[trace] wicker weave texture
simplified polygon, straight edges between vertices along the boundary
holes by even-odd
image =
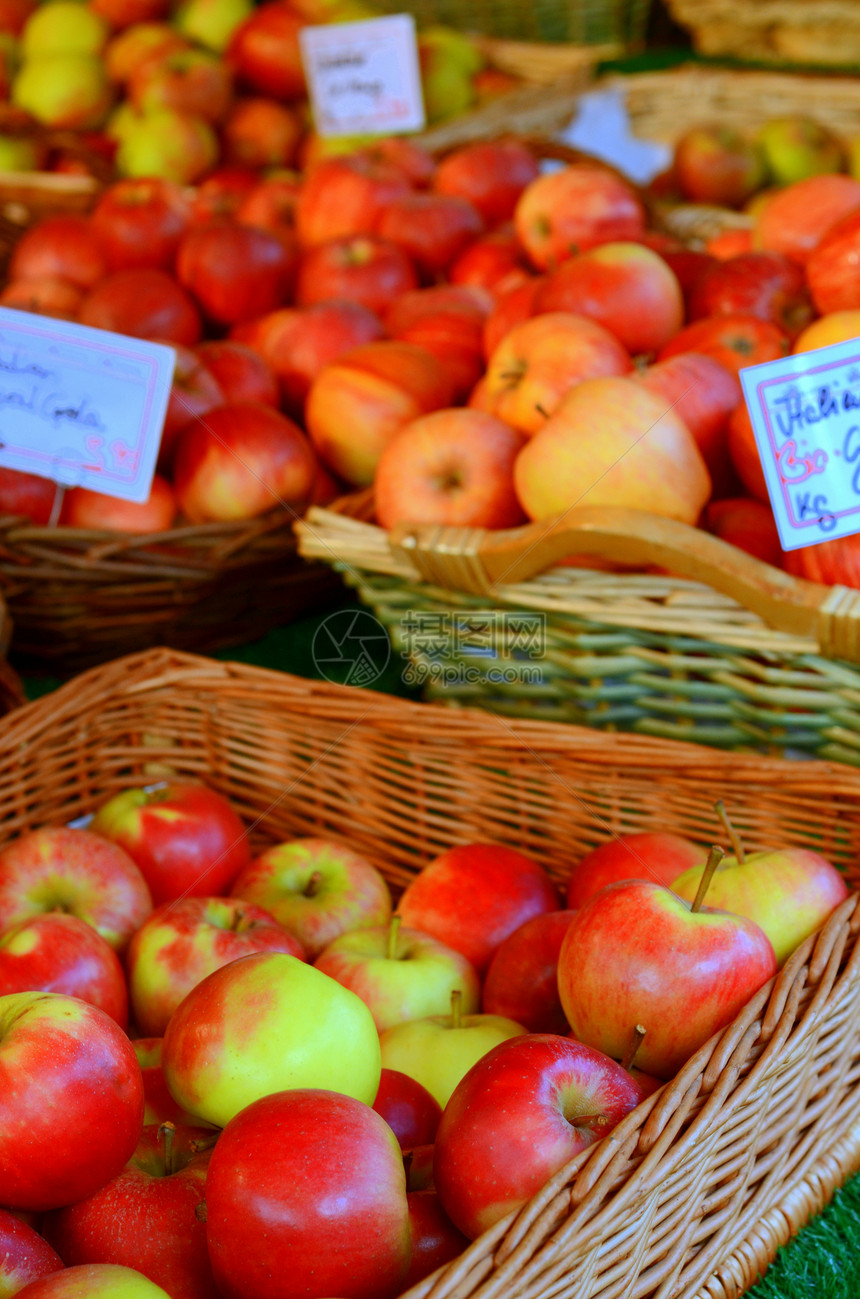
[[[388,12],[411,12],[421,27],[440,23],[467,31],[510,40],[591,45],[614,44],[622,51],[639,46],[643,42],[651,0],[505,0],[475,0],[467,6],[452,0],[378,0],[376,7]]]
[[[257,844],[312,832],[345,837],[379,864],[394,887],[405,885],[431,856],[453,844],[479,839],[507,843],[533,855],[562,883],[578,856],[613,834],[661,827],[709,842],[719,833],[712,803],[720,795],[751,848],[789,842],[814,846],[844,868],[852,886],[860,881],[860,775],[843,766],[723,755],[696,746],[533,723],[515,723],[475,712],[444,710],[156,649],[105,665],[0,721],[0,815],[8,835],[42,823],[60,823],[91,809],[115,791],[169,773],[208,778],[252,824]],[[860,1163],[860,898],[854,892],[816,937],[806,942],[729,1028],[706,1044],[673,1080],[629,1115],[608,1137],[570,1163],[524,1208],[475,1241],[460,1258],[408,1293],[417,1299],[733,1299],[752,1283],[784,1241]]]
[[[748,60],[770,61],[838,67],[860,64],[860,13],[854,0],[699,0],[667,0],[667,7],[676,21],[691,32],[696,50],[706,55],[727,56]]]

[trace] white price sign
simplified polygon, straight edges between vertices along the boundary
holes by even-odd
[[[301,28],[299,36],[315,126],[321,136],[400,133],[423,129],[425,121],[414,17],[405,13],[371,20]]]
[[[742,369],[740,375],[783,550],[789,550],[860,532],[860,338]]]
[[[29,313],[0,308],[0,465],[37,474],[69,487],[79,486],[141,504],[149,495],[161,438],[176,356],[174,348]]]

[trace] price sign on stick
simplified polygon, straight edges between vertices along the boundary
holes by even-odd
[[[783,550],[789,550],[860,532],[860,338],[742,369],[740,375]]]
[[[80,486],[140,504],[149,497],[174,369],[174,348],[29,313],[0,308],[0,465],[50,478],[65,486]]]
[[[425,122],[414,18],[406,13],[364,21],[302,28],[299,35],[302,58],[306,73],[314,122],[319,135],[327,137],[381,133],[387,134],[420,130]]]

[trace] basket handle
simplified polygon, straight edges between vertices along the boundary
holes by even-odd
[[[417,569],[422,578],[439,586],[487,595],[499,586],[523,582],[571,554],[583,554],[639,567],[652,565],[710,586],[757,615],[773,629],[817,641],[822,655],[860,663],[860,591],[839,585],[831,587],[799,579],[758,560],[696,527],[641,511],[619,507],[580,506],[553,519],[513,529],[495,531],[428,525],[400,525],[388,536],[393,553]]]

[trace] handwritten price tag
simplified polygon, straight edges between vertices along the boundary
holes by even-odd
[[[176,358],[172,347],[0,307],[0,465],[48,477],[66,486],[82,486],[139,504],[149,497]]]
[[[425,122],[414,18],[406,14],[396,14],[378,19],[303,28],[299,35],[302,58],[306,73],[314,122],[318,133],[323,136],[399,133],[422,129]]]
[[[860,338],[742,369],[740,376],[783,549],[789,550],[860,532]]]

